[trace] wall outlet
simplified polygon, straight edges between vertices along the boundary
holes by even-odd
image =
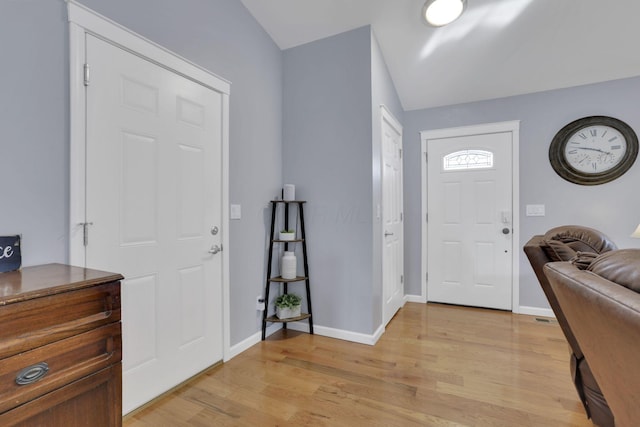
[[[256,297],[256,310],[260,311],[264,311],[265,309],[265,302],[264,298],[260,295]]]

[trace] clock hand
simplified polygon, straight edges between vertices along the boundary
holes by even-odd
[[[586,150],[595,151],[609,155],[612,154],[612,153],[604,151],[604,150],[588,147],[575,147],[578,149]]]

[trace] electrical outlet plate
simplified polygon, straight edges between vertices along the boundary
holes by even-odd
[[[261,296],[257,296],[256,301],[256,310],[260,311],[264,311],[265,309],[265,305],[264,298]]]

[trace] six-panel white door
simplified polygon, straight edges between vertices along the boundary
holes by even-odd
[[[221,245],[221,185],[222,94],[210,89],[95,37],[87,35],[87,56],[91,71],[87,95],[87,156],[86,217],[89,222],[86,267],[119,272],[125,277],[122,287],[123,323],[123,411],[127,413],[222,359],[222,275],[221,256],[210,252],[213,245]],[[211,231],[218,226],[217,235]]]
[[[385,325],[390,321],[402,305],[404,301],[403,270],[403,219],[402,215],[403,199],[402,146],[402,126],[381,106],[382,128],[382,187],[383,259],[382,271],[383,283],[383,320]]]
[[[512,309],[512,177],[512,132],[501,132],[427,140],[428,162],[428,270],[429,274],[427,295],[429,301],[508,310]]]

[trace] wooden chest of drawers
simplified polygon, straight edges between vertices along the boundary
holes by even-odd
[[[0,426],[93,427],[105,427],[122,426],[121,372],[122,346],[121,342],[120,275],[58,264],[48,264],[0,274]]]

